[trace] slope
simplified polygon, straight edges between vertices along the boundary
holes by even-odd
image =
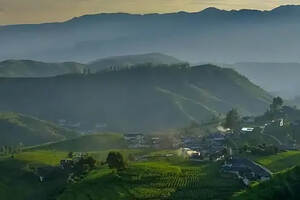
[[[13,146],[18,145],[21,143],[24,145],[35,145],[48,142],[52,142],[74,137],[77,136],[77,133],[66,129],[61,128],[57,126],[52,123],[34,118],[26,115],[15,113],[0,113],[0,135],[1,139],[0,142],[0,146],[5,145],[9,145]]]
[[[254,200],[258,199],[263,200],[279,200],[283,199],[288,200],[295,200],[300,198],[299,188],[300,186],[300,167],[298,166],[291,169],[289,169],[275,175],[271,180],[264,182],[263,182],[252,187],[244,192],[240,193],[233,198],[231,199],[237,200],[241,199],[242,200]]]
[[[153,130],[184,126],[193,119],[199,122],[221,113],[226,112],[233,107],[237,107],[243,114],[255,114],[264,112],[271,101],[271,96],[257,86],[252,84],[249,80],[232,70],[209,65],[194,67],[189,67],[185,65],[161,66],[144,65],[126,69],[105,71],[97,74],[83,75],[68,75],[50,78],[9,79],[5,78],[0,79],[0,92],[7,95],[0,98],[0,110],[16,111],[37,116],[44,119],[55,121],[59,119],[80,123],[81,128],[90,129],[100,123],[105,123],[109,130],[133,131],[138,130]]]

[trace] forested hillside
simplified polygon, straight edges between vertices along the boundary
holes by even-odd
[[[65,74],[76,73],[82,73],[86,66],[82,64],[72,62],[58,63],[47,63],[30,60],[8,60],[6,61],[0,62],[0,77],[48,77]]]
[[[174,127],[180,127],[192,121],[200,122],[227,111],[233,107],[238,108],[242,114],[254,114],[264,112],[271,100],[271,96],[247,79],[231,69],[224,69],[210,65],[191,67],[184,65],[162,66],[145,65],[121,70],[107,70],[97,74],[77,74],[48,78],[0,78],[0,93],[4,94],[0,100],[0,111],[14,111],[33,115],[43,119],[55,121],[62,119],[79,124],[82,128],[93,127],[97,124],[106,124],[108,129],[126,130],[155,129]]]

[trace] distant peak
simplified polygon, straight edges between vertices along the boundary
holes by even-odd
[[[223,10],[218,9],[214,7],[209,7],[200,12],[205,13],[214,13],[222,11]]]
[[[289,11],[287,12],[298,10],[296,11],[300,10],[300,5],[283,5],[281,6],[280,6],[270,11],[275,12],[273,11],[278,12],[284,12]]]

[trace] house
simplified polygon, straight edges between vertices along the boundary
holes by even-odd
[[[227,161],[225,161],[225,164],[221,167],[221,171],[225,173],[230,173],[235,174],[238,178],[242,180],[245,185],[249,185],[249,181],[258,181],[256,180],[262,181],[270,179],[272,175],[272,174],[269,170],[262,166],[252,161],[245,158],[232,158]]]
[[[151,143],[152,147],[157,148],[159,148],[160,144],[160,138],[158,137],[152,137],[151,139]]]
[[[182,148],[182,153],[184,156],[185,157],[192,159],[200,159],[201,153],[199,151],[193,150],[189,148]]]
[[[127,143],[129,148],[139,148],[143,147],[144,141],[144,135],[141,133],[131,133],[127,134],[124,134],[124,139]]]
[[[221,142],[225,140],[225,135],[221,133],[213,133],[215,134],[210,134],[210,135],[206,137],[206,139],[216,142],[222,141]]]
[[[107,127],[107,124],[105,123],[98,123],[95,125],[96,129],[99,129]]]
[[[70,159],[65,159],[60,161],[60,165],[61,169],[65,170],[66,169],[72,169],[74,166],[74,161]]]
[[[250,127],[242,127],[241,129],[241,133],[243,133],[247,134],[248,133],[252,133],[254,130],[254,128]]]

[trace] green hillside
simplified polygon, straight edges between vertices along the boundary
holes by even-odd
[[[5,60],[7,61],[0,62],[0,77],[48,77],[60,75],[64,74],[77,73],[82,73],[84,68],[86,68],[85,65],[77,63],[72,62],[58,63],[47,63],[30,60]]]
[[[150,63],[154,65],[164,64],[169,65],[182,63],[184,62],[179,60],[174,57],[163,54],[157,53],[150,53],[148,54],[127,55],[123,56],[117,56],[105,58],[94,61],[89,64],[88,65],[92,72],[98,72],[105,69],[114,68],[132,67],[133,66],[143,64]]]
[[[66,151],[83,152],[94,151],[98,151],[110,149],[123,149],[127,147],[127,145],[124,139],[122,134],[108,133],[102,133],[100,134],[96,134],[83,136],[68,140],[49,144],[34,147],[34,149],[51,150]]]
[[[106,124],[108,130],[154,130],[181,127],[193,121],[200,122],[211,118],[219,113],[224,113],[236,106],[242,114],[255,114],[264,112],[270,103],[272,97],[247,79],[231,69],[225,69],[210,65],[206,65],[195,67],[189,67],[185,65],[177,65],[169,66],[165,65],[155,66],[148,64],[127,69],[105,71],[96,74],[82,75],[66,75],[57,77],[32,79],[34,78],[13,79],[4,78],[0,79],[0,92],[4,94],[10,93],[0,99],[0,110],[14,111],[29,114],[53,121],[63,119],[73,122],[80,122],[81,128],[89,129],[97,124]]]
[[[0,157],[0,199],[13,200],[25,200],[30,199],[47,200],[51,199],[66,200],[70,199],[75,200],[104,199],[106,200],[131,199],[197,199],[200,197],[205,200],[212,199],[227,199],[242,188],[240,182],[235,179],[220,177],[219,163],[195,163],[183,160],[176,157],[176,159],[158,160],[138,162],[130,162],[129,167],[118,175],[106,166],[99,166],[84,176],[86,177],[76,184],[66,183],[67,176],[63,171],[56,168],[60,160],[67,158],[67,153],[58,151],[30,151],[17,154],[14,158]],[[57,169],[55,174],[45,182],[41,183],[34,170],[39,167],[49,167],[52,169]],[[104,160],[107,151],[92,152],[92,155],[100,161]],[[131,150],[130,153],[136,153],[137,150]]]
[[[289,168],[300,165],[300,151],[286,151],[288,152],[283,152],[270,156],[262,156],[255,158],[255,161],[263,165],[269,169],[273,172],[279,172],[288,168]]]
[[[61,128],[49,122],[25,115],[16,113],[0,113],[0,135],[1,139],[0,142],[0,146],[7,145],[18,145],[21,143],[24,145],[35,145],[43,143],[50,142],[58,141],[70,138],[77,136],[75,132]]]
[[[240,190],[241,186],[238,180],[225,178],[220,177],[217,163],[207,164],[194,164],[187,162],[179,164],[175,164],[171,162],[157,161],[155,162],[149,162],[137,163],[130,165],[130,167],[118,175],[105,167],[96,171],[91,172],[81,183],[69,186],[57,199],[60,200],[87,200],[91,199],[108,200],[147,199],[168,199],[177,200],[187,199],[191,200],[200,198],[204,200],[213,199],[227,199],[236,191]]]
[[[291,169],[286,170],[275,175],[271,180],[252,186],[250,189],[238,194],[233,198],[231,199],[236,200],[258,200],[256,199],[263,200],[296,200],[300,198],[299,187],[300,189],[300,167],[298,166]]]

